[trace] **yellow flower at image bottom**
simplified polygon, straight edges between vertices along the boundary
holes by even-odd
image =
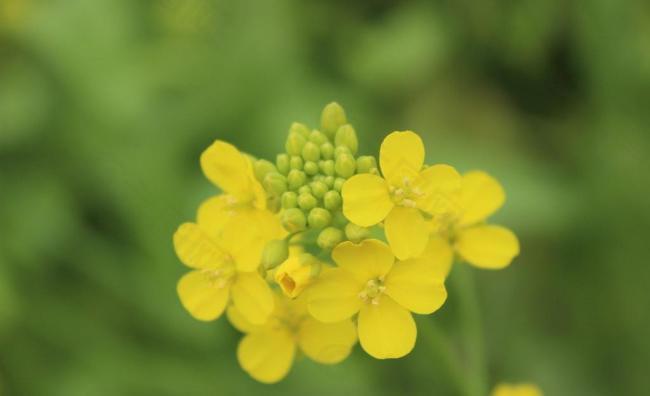
[[[543,396],[542,392],[536,385],[532,384],[499,384],[493,391],[490,396]]]
[[[401,260],[417,257],[422,253],[429,239],[429,231],[422,211],[431,215],[445,213],[455,206],[455,197],[461,187],[461,178],[455,169],[448,165],[435,165],[423,169],[425,154],[423,142],[418,135],[410,131],[390,133],[382,143],[380,153],[380,167],[384,177],[372,174],[359,174],[349,179],[342,187],[343,212],[347,219],[359,226],[368,227],[384,222],[386,237],[396,257]]]
[[[485,172],[479,171],[466,172],[462,177],[462,185],[457,210],[440,216],[434,216],[430,223],[431,229],[435,238],[439,238],[447,251],[453,250],[464,260],[476,267],[486,269],[500,269],[508,266],[520,251],[519,241],[514,233],[505,227],[485,223],[488,217],[497,211],[505,201],[505,193],[499,182]]]
[[[338,267],[322,273],[318,281],[307,290],[308,306],[309,313],[321,322],[337,322],[348,319],[358,313],[358,335],[361,346],[369,354],[377,359],[398,358],[409,353],[414,347],[417,331],[411,312],[419,314],[430,314],[440,308],[446,300],[447,293],[442,280],[448,270],[438,257],[436,245],[425,249],[425,253],[419,258],[397,262],[389,246],[379,240],[369,239],[357,244],[345,242],[337,246],[331,254]]]
[[[237,358],[242,368],[252,377],[258,381],[266,383],[274,383],[283,379],[289,372],[299,352],[316,362],[323,364],[335,364],[345,359],[356,342],[356,332],[354,324],[348,319],[333,323],[322,323],[309,316],[303,298],[290,299],[283,295],[275,293],[275,310],[266,324],[260,326],[253,325],[246,320],[236,306],[228,307],[227,315],[232,325],[245,334],[237,347]]]

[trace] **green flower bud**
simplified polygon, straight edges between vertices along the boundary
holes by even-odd
[[[262,262],[263,268],[267,269],[271,269],[276,267],[284,262],[288,257],[288,245],[286,241],[282,240],[274,240],[267,243],[263,251],[262,258]]]
[[[318,130],[314,130],[310,133],[309,137],[309,141],[310,141],[320,146],[325,143],[328,142],[328,137],[324,134]]]
[[[307,142],[304,146],[302,150],[302,157],[303,157],[305,161],[312,161],[317,162],[320,158],[320,150],[319,146],[312,142]]]
[[[336,172],[340,177],[344,178],[348,178],[355,174],[356,166],[356,162],[353,156],[348,154],[342,154],[336,157],[335,168]]]
[[[286,191],[288,192],[283,193],[281,199],[282,208],[284,209],[288,209],[297,207],[297,195],[295,192],[291,191]]]
[[[357,243],[365,239],[367,239],[371,232],[366,228],[357,225],[352,223],[348,223],[345,228],[345,233],[347,238],[352,242]]]
[[[322,112],[321,117],[321,130],[330,138],[334,138],[335,134],[339,127],[347,123],[347,119],[344,111],[342,107],[336,102],[332,102],[325,106]]]
[[[341,210],[334,212],[333,217],[332,224],[337,227],[342,228],[344,228],[348,223],[349,222]]]
[[[286,152],[291,155],[300,155],[307,140],[304,136],[298,133],[290,133],[287,139],[285,146]]]
[[[289,163],[290,162],[289,157],[287,154],[278,154],[276,158],[276,165],[278,170],[281,174],[286,175],[288,174],[290,168]]]
[[[327,143],[323,143],[320,147],[321,153],[321,157],[325,159],[332,159],[334,158],[334,154],[335,148],[333,144],[329,142],[325,142]]]
[[[329,159],[331,160],[325,160],[320,162],[320,169],[322,173],[328,176],[333,176],[335,173],[335,164],[334,160]]]
[[[290,168],[291,169],[303,170],[303,160],[301,156],[291,156],[289,164]]]
[[[316,207],[318,203],[317,199],[311,194],[309,193],[301,193],[298,197],[298,204],[301,209],[307,211],[312,209]]]
[[[300,170],[292,169],[289,173],[287,177],[288,185],[289,189],[296,190],[305,184],[307,178],[304,172]]]
[[[338,192],[341,192],[343,184],[345,183],[346,179],[340,178],[336,178],[333,186],[334,190]]]
[[[356,133],[354,129],[351,125],[347,124],[339,128],[336,134],[335,140],[335,144],[337,147],[341,146],[348,147],[352,154],[355,155],[358,149],[358,141]]]
[[[298,190],[298,194],[311,194],[311,187],[308,185],[302,185]]]
[[[333,176],[326,176],[323,180],[328,187],[329,189],[333,188],[335,181],[335,177]]]
[[[377,165],[375,158],[372,156],[361,156],[356,159],[357,165],[357,173],[370,173],[371,169],[375,168],[375,170]]]
[[[300,209],[296,208],[289,208],[291,209],[284,210],[281,215],[281,220],[284,228],[290,232],[295,232],[304,230],[306,227],[306,218],[304,214]]]
[[[310,212],[308,216],[308,223],[310,228],[323,228],[329,225],[332,218],[331,213],[327,210],[322,208],[313,208]]]
[[[344,240],[344,233],[339,229],[333,227],[329,227],[321,231],[317,239],[317,243],[320,248],[328,250],[332,249]]]
[[[329,189],[327,185],[322,181],[313,181],[315,182],[310,183],[311,191],[312,189],[312,194],[317,198],[323,198],[328,191]]]
[[[307,161],[304,166],[304,170],[306,174],[312,176],[317,174],[319,170],[319,167],[317,163],[312,161]]]
[[[305,125],[301,123],[295,122],[290,126],[289,133],[297,133],[301,135],[306,138],[308,138],[310,134],[310,129]]]
[[[334,190],[331,190],[326,193],[323,199],[325,208],[330,210],[334,210],[339,209],[340,205],[341,205],[342,199],[340,193]]]
[[[321,174],[318,174],[312,177],[312,181],[324,181],[325,176]]]
[[[270,172],[265,176],[263,183],[265,190],[270,194],[275,196],[279,196],[283,194],[287,189],[287,180],[284,176],[279,173],[275,172]]]
[[[274,164],[269,161],[262,159],[260,159],[254,162],[254,172],[255,176],[258,181],[263,181],[266,175],[271,172],[276,172],[278,171]]]
[[[350,150],[347,146],[337,146],[334,153],[335,157],[337,157],[343,154],[352,155],[351,151]]]

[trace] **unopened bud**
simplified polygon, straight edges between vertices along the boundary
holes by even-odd
[[[320,147],[321,153],[321,157],[328,160],[334,158],[334,154],[335,148],[333,144],[329,142],[325,142],[327,143],[323,143]]]
[[[312,194],[317,198],[323,198],[328,191],[329,189],[325,182],[321,181],[315,181],[311,183],[310,182],[311,191],[312,189]]]
[[[288,255],[288,245],[286,241],[282,240],[274,240],[267,243],[263,251],[262,258],[262,264],[265,269],[271,269],[283,263],[287,259]]]
[[[283,194],[287,189],[287,181],[285,177],[279,173],[275,172],[271,172],[266,175],[263,183],[266,191],[270,194],[275,196],[279,196]]]
[[[306,138],[308,138],[310,134],[310,129],[305,125],[301,123],[295,122],[290,126],[289,133],[297,133],[301,135]]]
[[[333,188],[335,181],[335,177],[333,176],[326,176],[323,180],[330,189]]]
[[[294,256],[293,255],[276,268],[274,279],[285,295],[291,298],[295,298],[308,286],[318,273],[318,269],[313,267],[319,266],[318,261],[313,256],[308,260],[303,257],[306,255]]]
[[[298,190],[298,194],[311,194],[311,187],[308,185],[302,185]]]
[[[325,143],[328,142],[328,137],[323,133],[317,130],[313,130],[310,134],[309,137],[309,141],[310,141],[320,146]]]
[[[290,168],[289,163],[290,162],[289,157],[287,154],[278,154],[276,158],[276,164],[278,172],[284,175],[288,174]]]
[[[323,249],[333,249],[337,245],[343,241],[344,237],[344,233],[339,228],[329,227],[321,231],[317,239],[317,245]]]
[[[285,146],[287,153],[291,155],[300,155],[305,144],[307,140],[304,136],[298,133],[289,133]]]
[[[297,207],[297,195],[295,192],[291,191],[286,191],[288,192],[283,193],[281,199],[282,208],[284,209],[288,209]]]
[[[316,207],[316,206],[318,202],[317,200],[312,194],[308,193],[301,193],[298,197],[298,206],[302,209],[306,211],[310,210]]]
[[[292,169],[289,173],[287,177],[288,185],[290,190],[296,190],[305,184],[306,180],[306,176],[304,172],[300,170]]]
[[[306,161],[304,165],[304,170],[307,175],[313,176],[317,174],[319,170],[319,167],[317,163],[312,161]]]
[[[355,174],[356,167],[356,163],[355,158],[348,154],[342,154],[336,157],[335,168],[337,175],[343,178],[348,178]]]
[[[347,119],[345,113],[343,109],[337,102],[332,102],[327,105],[324,108],[321,115],[321,129],[329,138],[334,138],[335,134],[339,127],[347,123]]]
[[[357,225],[352,223],[348,223],[345,228],[345,233],[347,238],[352,242],[357,243],[367,238],[371,234],[367,228],[363,227]]]
[[[323,199],[325,208],[331,210],[335,210],[339,208],[341,204],[342,200],[340,193],[334,190],[331,190],[326,193]]]
[[[320,150],[319,146],[312,142],[308,142],[303,146],[302,151],[302,156],[305,161],[312,161],[317,162],[320,158]]]
[[[343,154],[349,155],[353,155],[352,154],[350,150],[347,146],[336,146],[334,154],[335,158]]]
[[[281,215],[281,220],[284,228],[290,232],[295,232],[304,230],[306,227],[307,220],[304,214],[300,209],[296,208],[291,208],[283,211]]]
[[[328,210],[321,208],[313,208],[310,212],[308,216],[308,224],[310,228],[323,228],[329,225],[332,218],[331,214]]]
[[[346,182],[346,179],[340,178],[340,177],[335,179],[333,187],[335,191],[339,192],[340,193],[342,189],[343,184]]]
[[[289,163],[290,169],[294,169],[301,170],[303,169],[303,161],[302,157],[298,155],[295,155],[290,157],[290,161]]]
[[[357,165],[357,170],[356,168],[357,173],[370,173],[372,169],[376,169],[377,164],[375,158],[372,156],[361,156],[356,159]]]
[[[354,156],[357,152],[358,148],[358,141],[356,133],[354,129],[351,125],[347,124],[339,128],[336,134],[335,141],[335,145],[338,147],[343,146],[348,148]]]
[[[259,159],[254,162],[254,172],[255,176],[258,181],[262,182],[267,174],[271,172],[277,172],[277,169],[274,164],[267,160]]]
[[[333,176],[335,173],[335,164],[334,160],[328,159],[330,160],[324,160],[320,162],[320,169],[322,173],[328,176]]]

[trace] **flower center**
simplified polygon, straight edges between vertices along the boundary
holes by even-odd
[[[404,176],[399,183],[389,186],[389,190],[391,198],[396,205],[400,206],[413,208],[417,207],[417,200],[421,198],[424,194],[419,187],[415,186],[414,178],[410,176]]]
[[[383,284],[383,279],[372,279],[367,282],[365,289],[359,293],[359,298],[363,301],[375,305],[379,305],[379,299],[386,289],[386,288]]]
[[[218,289],[222,289],[230,284],[235,273],[234,266],[230,263],[218,268],[203,269],[202,272],[206,278],[210,286]]]

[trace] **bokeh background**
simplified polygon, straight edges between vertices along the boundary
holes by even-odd
[[[567,2],[563,0],[363,2],[336,1],[72,0],[0,0],[0,395],[170,395],[291,394],[336,395],[457,394],[445,365],[422,333],[412,355],[397,361],[373,361],[357,348],[351,359],[330,368],[300,360],[284,382],[270,387],[255,383],[236,365],[235,350],[239,335],[223,320],[208,324],[195,321],[180,307],[174,285],[184,270],[174,255],[170,238],[178,223],[193,218],[196,205],[216,191],[201,175],[197,156],[215,139],[226,139],[257,156],[271,158],[281,149],[289,124],[297,120],[316,126],[322,106],[333,99],[342,103],[361,137],[363,152],[375,155],[383,136],[394,129],[414,129],[424,137],[429,162],[449,162],[464,171],[480,167],[500,178],[509,200],[494,220],[515,229],[522,242],[522,254],[506,271],[475,272],[489,385],[502,381],[529,381],[539,384],[548,395],[648,395],[650,349],[649,181],[650,157],[650,4],[640,1]],[[450,301],[430,319],[449,338],[445,346],[457,353],[463,365],[474,346],[465,344],[452,284]]]

